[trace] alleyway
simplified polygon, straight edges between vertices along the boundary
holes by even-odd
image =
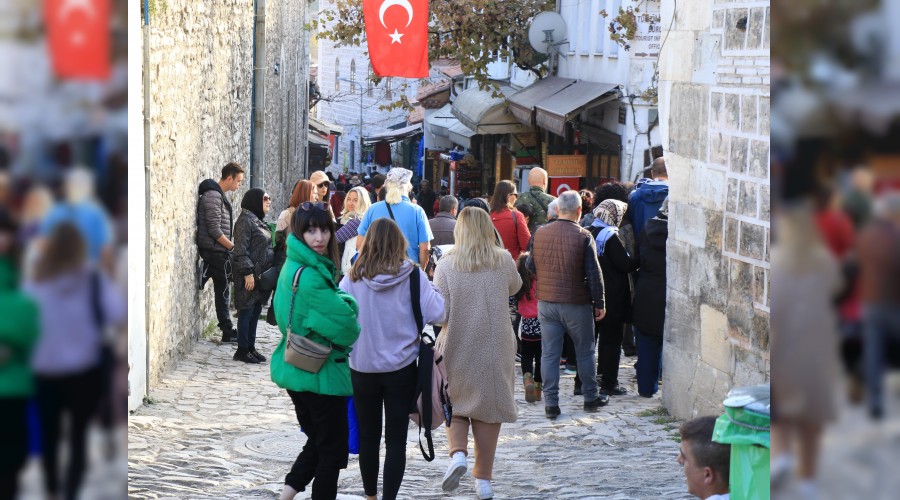
[[[187,358],[158,384],[151,395],[152,403],[137,410],[129,419],[129,497],[137,499],[276,498],[283,479],[305,438],[297,426],[289,397],[269,380],[269,364],[247,365],[232,361],[233,345],[219,345],[217,341],[200,340]],[[538,499],[593,498],[617,499],[688,498],[677,457],[677,424],[658,414],[659,397],[648,400],[635,395],[613,398],[609,406],[592,415],[581,410],[581,397],[572,397],[574,375],[566,375],[561,382],[561,417],[553,423],[544,417],[542,404],[526,404],[518,385],[519,421],[503,427],[493,476],[496,498]],[[430,464],[423,459],[417,445],[417,427],[409,428],[407,472],[400,493],[401,498],[470,498],[475,495],[470,475],[453,495],[445,495],[439,484],[448,463],[444,430],[439,428],[435,437],[436,459]],[[351,455],[349,467],[340,475],[339,498],[364,498],[355,454]],[[276,328],[260,323],[258,349],[268,356],[273,351],[279,334]],[[620,381],[635,393],[633,359],[624,358]],[[296,498],[310,498],[308,489]]]

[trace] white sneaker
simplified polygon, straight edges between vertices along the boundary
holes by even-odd
[[[461,452],[457,452],[452,456],[450,464],[444,476],[442,484],[442,490],[446,492],[455,490],[459,485],[459,481],[462,476],[467,470],[466,455]]]
[[[475,484],[476,495],[479,500],[485,500],[493,498],[493,492],[491,482],[490,480],[476,479]]]

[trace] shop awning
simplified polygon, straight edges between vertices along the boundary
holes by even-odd
[[[327,136],[332,134],[336,135],[340,135],[344,133],[344,127],[330,123],[324,122],[320,120],[316,120],[315,118],[309,118],[309,128],[318,131],[318,132]]]
[[[327,148],[331,145],[328,139],[321,136],[311,130],[310,130],[308,134],[308,142],[311,147],[316,147]]]
[[[612,100],[618,99],[617,84],[578,81],[535,105],[535,124],[559,136],[565,136],[565,124],[581,112]]]
[[[471,137],[477,134],[471,129],[467,127],[459,121],[457,120],[448,128],[448,136],[451,142],[464,146],[467,149],[471,149]]]
[[[496,134],[519,133],[529,131],[531,128],[519,122],[508,110],[505,96],[501,97],[493,97],[493,90],[481,90],[477,88],[470,88],[457,96],[452,105],[452,113],[462,124],[471,129],[477,134]],[[501,93],[510,94],[515,91],[510,87],[501,87]]]
[[[363,137],[363,144],[372,144],[380,142],[387,142],[391,143],[406,139],[422,133],[422,123],[417,124],[397,129],[386,130],[382,132]]]
[[[444,107],[436,111],[427,117],[428,129],[432,134],[442,137],[450,137],[450,127],[459,122],[453,114],[451,105],[447,103]]]
[[[534,125],[534,110],[535,106],[543,102],[564,89],[576,83],[576,80],[572,79],[555,77],[546,77],[529,86],[522,89],[509,97],[509,108],[513,115],[521,122],[527,125]]]

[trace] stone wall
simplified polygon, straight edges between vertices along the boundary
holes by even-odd
[[[670,188],[666,329],[663,351],[663,402],[672,414],[683,418],[721,412],[721,403],[730,388],[769,381],[769,198],[769,1],[751,1],[738,4],[722,0],[681,0],[673,22],[673,2],[663,2],[662,21],[666,41],[660,61],[660,111]]]
[[[195,241],[197,186],[204,178],[218,179],[223,164],[235,160],[249,169],[253,54],[254,5],[252,1],[219,0],[209,1],[168,0],[152,2],[149,65],[142,68],[150,73],[150,144],[152,156],[146,192],[149,197],[148,217],[149,276],[147,276],[149,373],[150,387],[170,367],[214,319],[212,282],[199,292],[196,274],[198,259]],[[265,169],[255,174],[274,198],[272,220],[286,205],[289,191],[305,162],[306,70],[303,26],[306,2],[267,1],[266,102]],[[238,217],[240,200],[251,182],[245,182],[241,192],[228,194]],[[275,75],[274,64],[279,63],[279,75]]]

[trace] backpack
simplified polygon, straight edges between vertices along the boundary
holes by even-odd
[[[432,431],[436,429],[444,422],[449,427],[451,423],[452,413],[452,406],[449,395],[447,377],[442,355],[435,353],[433,346],[435,342],[424,331],[424,324],[420,301],[420,291],[419,270],[416,266],[410,276],[410,286],[414,316],[420,333],[420,344],[418,362],[418,378],[414,401],[414,406],[409,416],[411,420],[419,426],[419,444],[424,458],[429,462],[433,461],[435,457],[432,436]],[[421,439],[423,427],[428,447],[428,452],[424,449]]]

